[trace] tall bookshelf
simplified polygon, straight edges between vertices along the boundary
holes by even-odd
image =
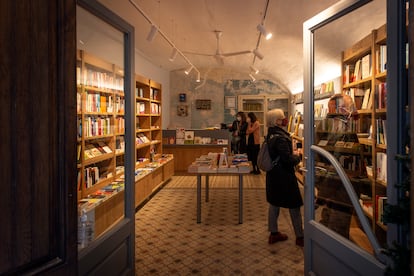
[[[174,163],[172,155],[163,154],[162,141],[162,88],[160,84],[152,80],[136,74],[135,79],[135,104],[136,102],[135,116],[136,128],[135,126],[136,138],[136,175],[140,178],[135,184],[135,202],[136,206],[142,204],[159,187],[174,174]],[[150,174],[146,174],[146,167],[151,166],[153,170]]]
[[[381,244],[386,242],[387,227],[383,224],[381,216],[386,199],[387,190],[386,161],[387,156],[386,131],[386,120],[387,116],[386,101],[387,94],[386,83],[386,24],[376,29],[347,49],[342,52],[342,77],[339,94],[330,95],[327,114],[320,118],[316,113],[316,105],[320,98],[315,95],[315,144],[334,154],[338,161],[345,162],[343,166],[353,185],[365,214],[369,220],[373,231]],[[336,200],[333,196],[341,188],[336,177],[331,175],[329,181],[328,194],[324,195],[322,184],[317,194],[317,199],[328,206],[333,205],[347,211],[349,215],[341,216],[342,223],[348,219],[348,228],[339,230],[344,235],[368,251],[373,251],[367,238],[354,214],[352,206],[347,199]],[[303,137],[293,135],[294,144],[298,143],[303,144]],[[315,162],[316,166],[329,169],[322,159]],[[344,104],[350,97],[354,106],[350,108]],[[341,121],[346,123],[338,125],[338,129],[333,129],[333,125]],[[299,181],[303,179],[302,173],[298,172],[297,174]],[[301,96],[293,103],[302,104]],[[337,186],[334,194],[331,188]],[[318,178],[320,172],[316,172]]]
[[[78,129],[77,150],[78,192],[79,212],[85,210],[89,219],[94,222],[94,239],[103,233],[124,215],[124,183],[125,145],[125,103],[123,70],[117,66],[78,49],[77,56],[77,115]],[[136,106],[135,115],[135,203],[136,207],[145,201],[151,194],[174,174],[174,165],[173,156],[162,154],[161,102],[161,85],[152,80],[136,75],[135,100]]]
[[[78,166],[78,198],[84,198],[95,192],[120,177],[123,173],[123,160],[124,150],[119,147],[118,140],[123,139],[124,131],[124,112],[125,100],[123,88],[123,79],[122,70],[113,64],[108,63],[97,58],[82,51],[78,51],[77,56],[77,98],[78,136],[77,154]]]
[[[371,190],[369,195],[359,195],[361,198],[361,203],[367,217],[370,219],[373,230],[380,242],[385,242],[387,228],[382,221],[383,206],[386,201],[387,187],[386,163],[387,163],[386,119],[387,115],[386,104],[387,91],[386,86],[386,25],[383,25],[343,52],[342,66],[343,70],[343,93],[351,96],[354,100],[359,117],[356,131],[358,136],[358,141],[363,151],[367,153],[363,164],[365,175],[369,180],[371,184]],[[354,231],[359,232],[359,229],[350,229]]]
[[[135,89],[136,107],[136,134],[137,164],[143,159],[150,159],[162,154],[162,137],[161,114],[161,85],[154,81],[138,75],[136,75],[136,85]]]

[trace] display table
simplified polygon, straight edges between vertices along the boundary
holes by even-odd
[[[208,173],[204,172],[196,173],[188,172],[191,174],[196,174],[197,178],[197,223],[201,223],[201,191],[202,189],[201,184],[202,180],[202,176],[205,176],[205,201],[208,202],[209,200],[209,177],[210,175],[219,176],[226,176],[237,175],[239,178],[239,188],[238,186],[239,194],[239,224],[243,224],[243,176],[244,174],[248,174],[250,172],[214,172]]]
[[[227,157],[227,153],[211,153],[208,155],[202,156],[194,161],[188,168],[188,173],[197,176],[197,223],[201,223],[201,188],[202,176],[205,176],[205,201],[209,202],[209,175],[220,176],[232,176],[234,175],[239,177],[239,224],[243,223],[243,175],[250,173],[251,164],[247,160],[247,156],[243,155]]]

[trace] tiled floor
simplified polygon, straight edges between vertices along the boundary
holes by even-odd
[[[196,176],[174,176],[171,181],[136,213],[136,275],[290,275],[303,275],[303,249],[295,245],[294,233],[291,225],[288,210],[282,209],[279,229],[290,236],[287,241],[270,245],[266,242],[268,237],[267,224],[267,204],[265,199],[264,174],[245,176],[244,203],[244,224],[238,224],[238,200],[237,177],[210,177],[210,199],[208,203],[202,202],[202,220],[201,224],[196,224]]]

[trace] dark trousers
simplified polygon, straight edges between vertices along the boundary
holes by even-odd
[[[253,170],[254,171],[259,171],[259,169],[257,165],[257,159],[260,148],[260,144],[256,144],[252,145],[248,145],[247,147],[247,150],[248,160],[252,162]]]

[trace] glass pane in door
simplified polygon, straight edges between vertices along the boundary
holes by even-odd
[[[376,0],[316,30],[314,34],[314,97],[313,114],[315,122],[313,129],[314,144],[329,152],[339,163],[350,180],[353,189],[370,227],[381,245],[386,241],[386,227],[382,222],[381,213],[386,200],[386,181],[381,175],[383,170],[382,163],[386,158],[386,147],[380,140],[381,121],[386,120],[386,108],[382,106],[381,89],[386,83],[386,73],[383,66],[386,59],[384,55],[386,36],[386,0]],[[315,211],[315,217],[317,221],[368,251],[372,252],[369,242],[339,176],[325,157],[316,154],[314,161],[317,169],[314,177],[316,194],[315,200],[318,207]],[[348,28],[343,26],[359,26]]]
[[[125,121],[124,68],[124,37],[122,33],[82,8],[77,6],[77,115],[78,129],[77,157],[78,191],[78,247],[80,251],[89,245],[124,217],[124,177]]]
[[[315,154],[315,174],[314,178],[315,190],[315,220],[338,234],[354,243],[362,248],[372,254],[373,250],[364,231],[360,221],[357,215],[354,207],[342,181],[334,167],[330,164],[329,160],[320,154]],[[369,195],[371,194],[371,181],[366,178],[350,177],[352,188],[360,198],[359,201],[366,216],[373,217],[373,202]],[[344,166],[348,170],[353,170],[356,163],[353,157],[348,157],[348,159],[343,159],[337,155],[343,162]]]

